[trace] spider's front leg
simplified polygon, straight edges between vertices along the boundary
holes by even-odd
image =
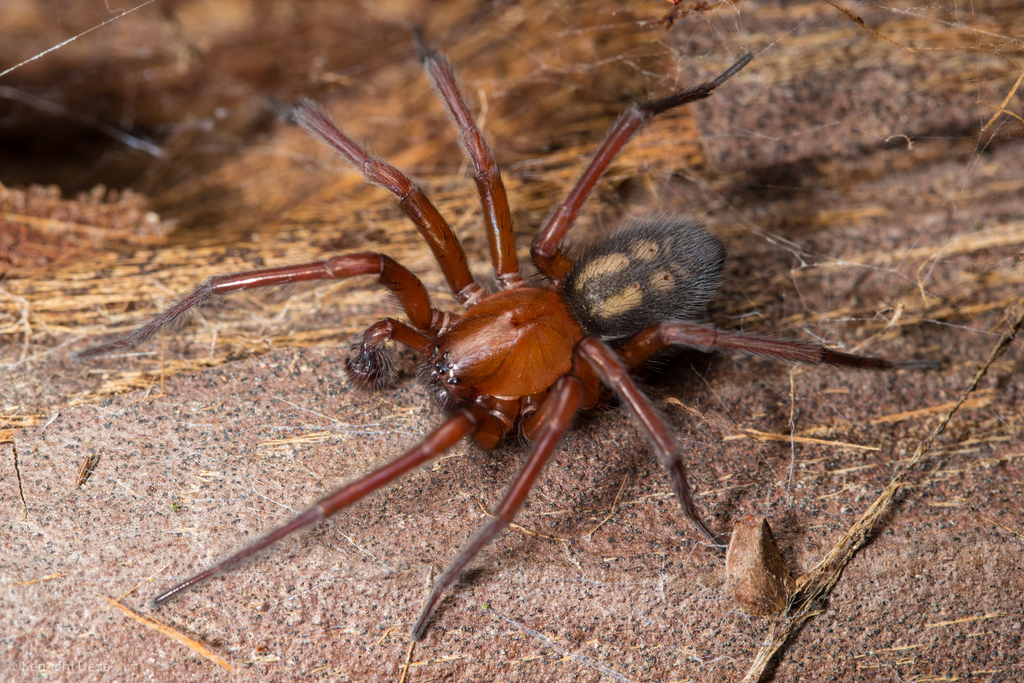
[[[464,437],[472,434],[493,419],[482,409],[471,407],[455,414],[418,444],[401,456],[365,476],[338,489],[319,500],[298,516],[217,564],[164,591],[153,599],[154,605],[161,605],[187,590],[208,579],[231,571],[247,559],[281,539],[304,528],[321,521],[392,482],[412,470],[444,453]]]
[[[425,287],[415,275],[389,257],[374,253],[360,253],[334,257],[326,261],[252,271],[210,278],[178,302],[126,336],[109,343],[88,348],[78,354],[79,358],[87,358],[121,349],[129,349],[139,346],[159,331],[166,328],[174,329],[188,319],[191,314],[214,297],[238,291],[259,289],[307,281],[330,280],[341,280],[361,275],[372,275],[393,293],[415,327],[432,334],[437,332],[450,323],[450,316],[432,307]]]

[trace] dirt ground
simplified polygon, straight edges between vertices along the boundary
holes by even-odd
[[[1021,679],[1024,614],[1024,356],[1020,338],[1010,341],[957,408],[957,402],[1024,310],[1024,135],[1020,95],[1024,9],[1019,2],[938,5],[791,3],[473,3],[193,2],[148,4],[0,78],[0,620],[0,680],[685,681],[1009,681]],[[728,248],[725,283],[708,316],[716,326],[896,359],[935,359],[936,370],[880,372],[808,367],[685,351],[645,376],[649,394],[684,445],[699,505],[715,528],[726,531],[747,514],[767,516],[805,599],[773,618],[749,617],[727,594],[724,555],[705,546],[681,514],[659,465],[622,409],[580,415],[511,529],[485,550],[438,610],[425,639],[411,648],[407,636],[430,582],[497,504],[527,450],[514,441],[487,453],[465,444],[380,493],[158,610],[151,596],[284,521],[327,492],[412,446],[444,418],[415,378],[416,354],[399,350],[399,381],[378,393],[359,392],[346,380],[343,361],[356,334],[397,306],[362,280],[233,300],[134,351],[79,362],[73,352],[131,329],[211,275],[310,261],[349,251],[382,251],[422,277],[436,303],[457,308],[428,249],[391,201],[305,133],[276,119],[274,103],[316,98],[357,138],[416,177],[464,241],[475,275],[490,275],[476,192],[450,127],[417,62],[409,31],[413,24],[450,57],[502,166],[524,264],[532,238],[624,106],[715,75],[746,50],[756,59],[709,100],[654,120],[621,155],[582,212],[574,236],[600,235],[631,215],[683,213],[703,220]],[[111,18],[104,2],[56,8],[24,0],[6,8],[0,71]],[[854,526],[907,464],[912,465],[870,528]]]

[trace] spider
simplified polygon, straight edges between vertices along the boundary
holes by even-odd
[[[305,281],[340,280],[369,274],[395,295],[409,322],[386,318],[370,326],[352,348],[346,373],[357,386],[374,389],[390,383],[396,377],[387,342],[401,343],[427,358],[417,373],[449,417],[420,443],[382,467],[326,495],[294,519],[213,566],[158,594],[153,601],[158,606],[205,580],[224,573],[284,537],[328,517],[447,451],[466,436],[488,450],[508,435],[519,433],[533,444],[526,461],[492,516],[436,580],[410,635],[421,640],[436,603],[470,561],[510,523],[577,412],[594,408],[602,399],[602,382],[631,413],[665,470],[684,514],[712,546],[721,543],[694,505],[679,444],[629,374],[657,352],[675,345],[708,351],[719,349],[792,362],[880,369],[921,366],[848,354],[806,342],[777,340],[724,331],[696,322],[720,287],[725,252],[722,244],[696,221],[660,216],[639,220],[592,244],[568,246],[564,241],[587,197],[617,154],[653,115],[708,97],[754,59],[747,53],[713,80],[652,101],[632,105],[615,124],[571,190],[533,241],[531,257],[543,278],[537,286],[524,281],[517,261],[508,199],[493,153],[473,118],[446,57],[427,48],[418,30],[413,33],[419,58],[458,130],[460,142],[474,169],[498,292],[487,290],[471,276],[459,238],[423,192],[403,172],[371,154],[347,137],[317,104],[303,100],[289,116],[349,160],[367,180],[390,191],[428,243],[464,313],[443,312],[434,307],[422,282],[399,263],[379,253],[353,253],[314,263],[259,270],[210,278],[179,302],[120,340],[83,351],[86,357],[137,346],[216,295]]]

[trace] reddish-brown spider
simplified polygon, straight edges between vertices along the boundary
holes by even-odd
[[[411,324],[387,318],[367,328],[346,366],[351,380],[365,387],[378,387],[393,379],[392,362],[385,346],[392,339],[427,357],[419,373],[450,417],[419,444],[383,467],[325,496],[296,518],[214,566],[159,594],[154,601],[159,605],[204,580],[223,573],[287,535],[330,516],[438,456],[469,435],[483,448],[492,448],[508,434],[517,431],[534,443],[526,462],[489,521],[438,578],[411,633],[421,639],[436,602],[474,556],[509,524],[577,412],[596,406],[604,382],[628,408],[666,470],[684,513],[712,545],[720,542],[694,506],[679,445],[630,376],[630,372],[665,347],[682,346],[704,350],[724,349],[793,362],[884,369],[915,366],[848,354],[804,342],[772,340],[717,330],[695,322],[719,288],[725,249],[696,222],[663,216],[639,221],[592,245],[567,248],[562,243],[588,196],[617,153],[653,115],[707,97],[753,59],[747,53],[714,80],[631,108],[617,121],[575,185],[533,242],[532,259],[544,278],[539,287],[526,284],[519,273],[507,196],[491,150],[475,123],[446,58],[427,49],[417,33],[416,41],[421,61],[459,130],[461,145],[474,166],[498,292],[488,292],[471,276],[459,239],[425,194],[398,169],[368,153],[345,135],[315,103],[303,102],[293,112],[294,119],[348,159],[368,180],[392,192],[430,246],[454,294],[467,310],[461,315],[434,309],[422,281],[389,257],[375,253],[344,254],[325,261],[211,278],[175,305],[123,339],[83,352],[89,356],[137,345],[215,295],[310,280],[337,280],[369,274],[395,294]]]

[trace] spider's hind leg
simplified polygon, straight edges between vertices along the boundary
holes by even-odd
[[[635,368],[657,351],[672,346],[692,348],[704,351],[722,350],[733,351],[770,360],[778,360],[810,365],[826,365],[881,370],[914,370],[935,369],[937,362],[930,360],[891,361],[883,359],[846,353],[816,344],[797,340],[782,340],[759,337],[716,329],[706,325],[682,321],[667,321],[651,327],[636,335],[618,349],[618,353],[628,367]]]
[[[561,243],[574,223],[584,203],[614,159],[635,134],[655,115],[691,102],[699,101],[708,97],[720,86],[744,67],[754,58],[748,52],[712,81],[679,91],[657,100],[631,105],[609,131],[606,138],[583,171],[572,189],[536,237],[531,248],[532,257],[539,270],[549,278],[559,281],[563,279],[574,265],[572,259],[560,250]]]

